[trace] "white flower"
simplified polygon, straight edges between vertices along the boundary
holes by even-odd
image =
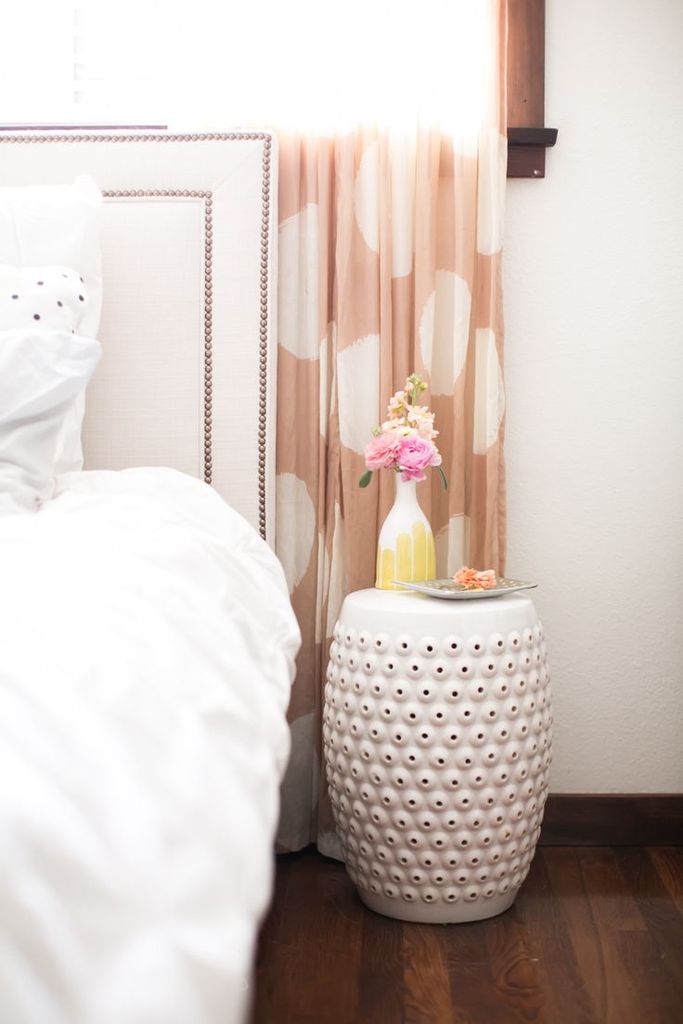
[[[384,422],[381,426],[381,433],[394,433],[403,437],[417,435],[417,430],[406,422],[405,417],[399,419],[390,419]]]
[[[397,391],[389,400],[387,412],[390,418],[397,418],[403,415],[404,410],[407,404],[407,399],[405,391]]]
[[[414,428],[418,435],[426,440],[432,440],[437,434],[433,427],[434,415],[426,406],[411,406],[407,408],[406,417],[408,424]]]

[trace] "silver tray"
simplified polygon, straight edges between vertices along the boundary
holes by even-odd
[[[394,579],[393,583],[407,589],[415,591],[432,597],[449,600],[461,600],[500,597],[518,591],[536,588],[538,584],[529,582],[498,577],[497,587],[486,590],[477,590],[467,589],[456,583],[451,579],[435,579],[422,582],[413,582]]]

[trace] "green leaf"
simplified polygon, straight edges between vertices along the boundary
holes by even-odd
[[[438,466],[438,470],[441,477],[442,483],[445,491],[449,490],[448,489],[448,480],[442,467]]]
[[[372,470],[367,470],[361,477],[359,481],[359,487],[364,488],[368,486],[371,480],[372,476]]]

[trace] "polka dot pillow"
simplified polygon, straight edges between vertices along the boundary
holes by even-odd
[[[75,270],[65,267],[19,267],[0,265],[0,330],[12,330],[24,327],[38,328],[78,333],[81,322],[88,307],[88,296],[81,276]]]

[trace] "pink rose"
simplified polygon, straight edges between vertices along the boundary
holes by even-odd
[[[419,482],[425,479],[425,469],[431,466],[439,466],[442,460],[437,448],[432,442],[419,436],[409,436],[401,439],[400,445],[396,461],[401,471],[402,480],[407,481],[414,480]]]
[[[395,432],[388,432],[375,435],[365,448],[365,462],[367,469],[372,471],[392,467],[396,464],[401,438],[397,436]]]

